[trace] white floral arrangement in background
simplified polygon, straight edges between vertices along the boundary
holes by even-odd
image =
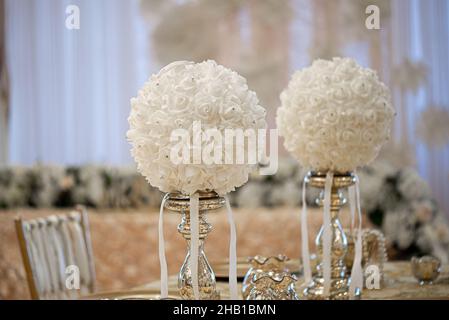
[[[431,193],[429,185],[421,178],[416,170],[411,167],[406,167],[398,169],[386,161],[377,161],[370,166],[359,171],[362,206],[371,222],[381,228],[385,235],[390,248],[394,248],[399,259],[406,259],[415,254],[431,254],[436,256],[446,263],[449,262],[449,225],[444,213],[439,208]]]
[[[284,145],[300,162],[302,166],[319,170],[331,170],[345,172],[371,162],[377,155],[383,144],[389,139],[391,123],[394,113],[388,88],[378,80],[377,74],[373,70],[359,66],[352,58],[333,58],[333,60],[315,60],[311,66],[296,72],[293,76],[287,88],[281,94],[281,106],[277,112],[277,125],[281,134],[284,138]]]
[[[88,165],[63,167],[61,166],[37,165],[32,167],[24,167],[16,166],[0,167],[0,210],[25,207],[45,208],[60,207],[71,207],[80,204],[96,208],[135,208],[143,206],[159,206],[162,194],[156,189],[149,186],[144,179],[136,170],[134,166],[113,167]]]
[[[235,164],[231,165],[221,164],[174,164],[170,157],[170,151],[179,141],[174,142],[170,140],[170,133],[174,130],[180,128],[190,131],[190,138],[194,133],[192,128],[194,121],[201,120],[201,130],[216,129],[224,136],[224,129],[262,129],[266,127],[265,117],[266,111],[259,104],[255,93],[248,88],[245,78],[213,61],[209,60],[199,63],[180,61],[169,64],[147,81],[136,97],[131,100],[131,112],[129,118],[130,127],[127,136],[132,145],[132,154],[137,164],[137,169],[147,180],[152,185],[164,192],[181,192],[187,194],[192,194],[200,190],[213,190],[220,194],[225,194],[246,183],[253,166],[248,164]],[[210,142],[202,140],[203,149]],[[187,148],[192,151],[192,146],[187,142]],[[225,150],[223,147],[223,160]]]
[[[144,178],[132,167],[109,167],[88,165],[79,167],[41,166],[27,167],[0,167],[0,209],[11,209],[30,206],[39,208],[52,207],[72,207],[77,204],[83,204],[90,207],[103,208],[122,208],[128,210],[132,208],[147,207],[157,208],[160,204],[162,194],[159,190],[148,185]],[[411,254],[423,253],[436,255],[444,261],[449,261],[449,227],[444,213],[439,208],[431,193],[428,185],[418,174],[416,170],[410,167],[401,169],[387,161],[380,159],[359,170],[361,198],[362,207],[370,221],[382,229],[390,246],[394,247],[401,258],[408,258]],[[303,177],[308,172],[299,166],[295,160],[290,158],[279,158],[279,171],[273,176],[252,175],[247,184],[229,195],[231,203],[235,206],[251,208],[299,205]],[[312,188],[307,192],[307,204],[314,206],[319,190]]]

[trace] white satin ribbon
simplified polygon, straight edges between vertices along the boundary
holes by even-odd
[[[160,294],[162,299],[167,298],[168,294],[168,272],[166,258],[165,247],[164,230],[163,225],[164,207],[167,200],[169,196],[168,192],[163,198],[161,203],[159,220],[158,225],[158,242],[159,250],[160,272],[160,289],[161,293]]]
[[[329,296],[331,281],[331,251],[332,233],[331,226],[330,203],[331,191],[333,179],[333,171],[328,171],[326,175],[324,194],[323,226],[323,256],[322,260],[323,266],[323,279],[324,281],[323,286],[324,296],[327,297]]]
[[[228,220],[230,231],[229,257],[229,284],[230,296],[231,300],[239,300],[238,294],[237,277],[237,255],[236,250],[237,242],[235,221],[234,221],[232,209],[229,200],[227,196],[225,196],[225,202]]]
[[[355,191],[355,199],[350,199],[351,202],[355,202],[356,205],[358,222],[355,246],[355,254],[354,261],[351,272],[351,282],[349,290],[350,297],[353,298],[355,295],[358,288],[361,292],[363,289],[363,281],[362,256],[362,218],[360,205],[360,201],[359,180],[356,176]]]
[[[312,279],[311,269],[310,264],[310,258],[308,238],[308,230],[307,215],[306,192],[306,179],[305,177],[303,182],[302,197],[302,201],[301,224],[301,230],[302,256],[303,268],[304,282],[306,285],[310,283]]]
[[[200,300],[199,286],[198,279],[198,271],[199,249],[199,193],[195,193],[190,196],[190,223],[191,227],[190,252],[191,252],[190,259],[190,265],[192,285],[195,300]]]

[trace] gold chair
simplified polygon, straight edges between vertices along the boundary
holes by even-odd
[[[76,299],[82,296],[93,293],[95,288],[95,270],[90,235],[87,212],[83,206],[77,206],[75,210],[67,214],[23,221],[20,217],[15,220],[15,225],[25,269],[29,288],[32,299]],[[76,276],[79,271],[79,287],[77,290],[76,281],[72,281]]]

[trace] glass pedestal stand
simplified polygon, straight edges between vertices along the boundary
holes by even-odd
[[[223,207],[225,203],[225,199],[214,192],[199,192],[199,247],[198,270],[198,277],[200,296],[200,300],[212,300],[219,299],[220,295],[216,288],[216,282],[215,275],[204,253],[204,240],[213,227],[206,221],[206,211],[213,210]],[[178,226],[178,231],[184,238],[187,242],[188,250],[186,257],[178,275],[178,287],[180,295],[184,299],[194,299],[190,266],[191,255],[190,250],[191,224],[190,226],[190,197],[179,193],[170,193],[168,198],[165,204],[165,208],[178,213],[182,214],[181,222]]]
[[[348,249],[347,239],[343,231],[339,218],[340,209],[346,202],[341,190],[355,184],[356,178],[352,172],[346,173],[335,173],[333,178],[330,203],[331,217],[331,230],[332,234],[331,243],[331,278],[329,297],[324,297],[324,284],[322,258],[323,248],[323,238],[324,226],[322,226],[315,241],[318,253],[318,261],[315,274],[312,279],[311,283],[307,285],[303,292],[303,297],[307,299],[339,299],[341,300],[349,298],[349,292],[350,278],[347,272],[344,259]],[[323,208],[324,200],[324,189],[326,177],[326,172],[309,172],[305,178],[307,183],[313,187],[322,189],[319,197],[315,200],[319,206]],[[356,292],[356,298],[360,297],[360,292]]]

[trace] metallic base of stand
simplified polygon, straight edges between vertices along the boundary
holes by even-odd
[[[347,300],[350,298],[349,293],[349,289],[350,279],[348,278],[331,279],[331,284],[329,296],[325,297],[324,294],[324,278],[314,278],[312,283],[304,289],[303,293],[303,297],[308,300]],[[360,299],[361,295],[358,289],[353,299]]]

